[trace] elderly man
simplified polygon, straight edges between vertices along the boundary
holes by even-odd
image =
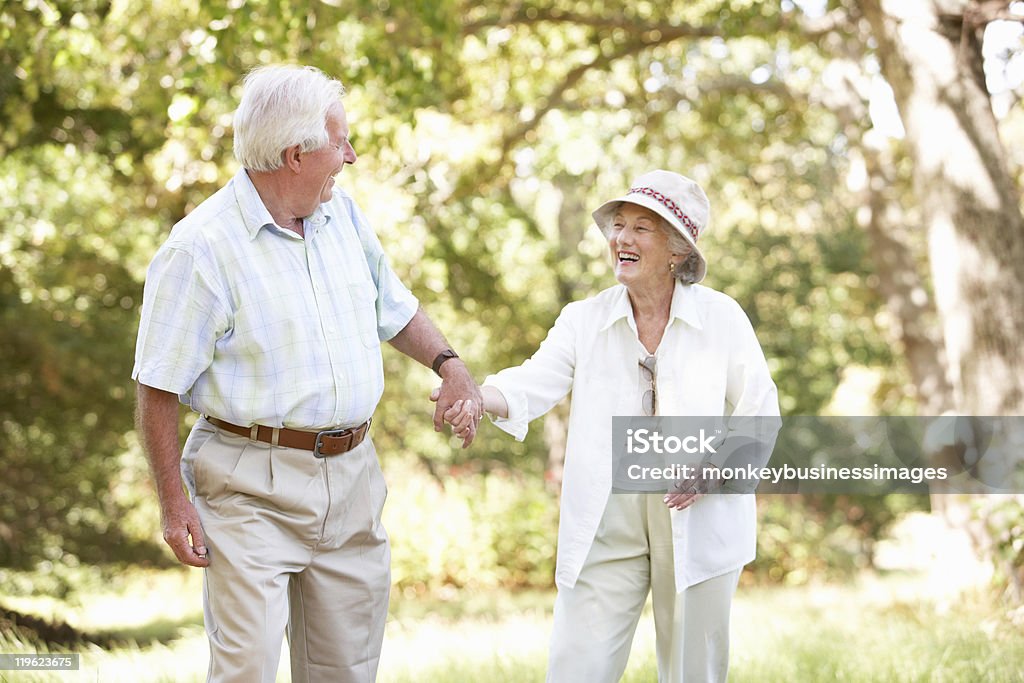
[[[205,568],[204,611],[211,652],[209,681],[274,681],[282,638],[287,628],[293,681],[373,681],[376,675],[389,596],[390,550],[380,517],[387,489],[367,430],[383,389],[382,340],[434,370],[443,378],[442,396],[433,419],[438,430],[444,411],[458,401],[480,403],[480,393],[468,370],[390,268],[379,241],[351,197],[335,185],[335,177],[356,158],[342,101],[344,86],[311,67],[270,66],[248,74],[235,118],[235,154],[242,167],[232,180],[178,223],[154,258],[147,275],[133,377],[138,381],[138,420],[159,492],[164,538],[182,564]],[[182,451],[178,441],[178,399],[201,414]]]

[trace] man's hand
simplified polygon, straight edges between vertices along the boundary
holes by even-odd
[[[183,491],[180,469],[180,450],[178,442],[178,395],[139,383],[137,389],[138,410],[137,415],[137,425],[151,466],[160,503],[164,539],[180,562],[189,566],[206,567],[209,563],[206,557],[207,552],[199,518],[196,510]]]
[[[452,408],[459,414],[466,410],[473,416],[469,426],[461,426],[461,431],[456,431],[463,440],[463,448],[467,448],[475,438],[476,430],[483,413],[483,398],[479,388],[461,359],[455,358],[445,362],[441,367],[442,384],[436,398],[432,394],[431,399],[436,401],[433,419],[436,431],[441,431],[445,422],[444,415]],[[456,408],[455,403],[461,401],[461,405]]]
[[[695,477],[676,482],[666,495],[663,500],[669,509],[681,510],[690,506],[705,495],[719,489],[724,482],[719,469],[711,463],[704,463],[699,466]]]
[[[198,514],[193,504],[182,495],[176,499],[174,503],[162,506],[161,514],[163,525],[163,538],[180,562],[186,565],[206,568],[209,564],[205,542]]]
[[[464,401],[458,400],[443,415],[444,422],[450,425],[454,434],[465,440],[467,437],[474,436],[478,428],[479,422],[476,412],[476,404],[471,400]],[[431,402],[437,402],[440,392],[440,388],[435,388],[430,395]]]
[[[482,414],[482,398],[480,390],[462,360],[456,357],[444,361],[438,371],[442,379],[442,383],[433,417],[435,431],[441,431],[444,423],[443,416],[458,401],[472,401],[477,424]],[[452,348],[422,310],[417,311],[407,325],[388,342],[395,348],[427,367],[431,367],[439,352]],[[475,435],[475,424],[470,433],[464,436],[463,448],[468,447]]]

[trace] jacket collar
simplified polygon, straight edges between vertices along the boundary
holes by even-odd
[[[699,331],[703,329],[703,321],[696,303],[696,291],[692,289],[700,285],[684,285],[677,280],[674,288],[670,312],[669,321],[677,318]],[[627,290],[625,286],[619,286],[612,301],[608,316],[601,328],[603,332],[619,320],[625,318],[632,328],[636,328],[634,317]]]

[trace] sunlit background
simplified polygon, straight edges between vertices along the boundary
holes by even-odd
[[[668,168],[698,179],[712,199],[712,222],[702,247],[710,263],[706,284],[733,296],[750,315],[769,361],[785,415],[983,414],[970,388],[1014,381],[1006,372],[971,378],[949,344],[955,307],[941,298],[964,250],[933,252],[936,218],[920,173],[922,123],[900,115],[908,84],[890,77],[902,51],[891,53],[870,11],[878,2],[720,0],[475,3],[456,0],[129,2],[23,0],[0,7],[0,652],[82,652],[81,673],[0,673],[0,680],[203,681],[207,663],[198,573],[176,568],[160,537],[157,502],[133,425],[132,361],[145,268],[172,225],[235,173],[230,125],[241,76],[254,65],[280,61],[314,64],[342,80],[358,163],[338,179],[363,206],[398,272],[479,378],[530,356],[564,305],[614,284],[602,237],[589,211],[647,169]],[[1019,496],[944,496],[766,496],[759,499],[759,556],[743,576],[733,610],[733,681],[1021,680],[1024,676],[1024,507]],[[391,491],[384,517],[393,546],[393,590],[381,681],[543,681],[551,612],[559,483],[568,411],[560,405],[518,444],[487,424],[469,451],[431,428],[433,374],[386,347],[387,388],[372,429]],[[1016,222],[990,221],[986,230],[1019,230],[1024,160],[1024,3],[961,2],[979,22],[951,43],[963,69],[977,68],[999,140],[1000,171],[1016,197]],[[626,680],[655,680],[650,615],[642,621]],[[941,141],[979,138],[969,119],[931,133],[933,153],[950,169],[967,163]],[[1024,313],[1008,284],[987,294],[1019,329]],[[984,326],[964,328],[978,354],[991,349]],[[910,30],[928,17],[899,23],[883,2],[882,19]],[[961,178],[956,202],[982,193]],[[279,679],[288,681],[286,649]],[[183,436],[195,419],[183,414]]]

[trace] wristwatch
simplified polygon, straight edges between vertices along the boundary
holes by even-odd
[[[451,347],[440,352],[435,358],[432,363],[432,370],[440,377],[440,369],[444,362],[451,359],[460,357]]]

